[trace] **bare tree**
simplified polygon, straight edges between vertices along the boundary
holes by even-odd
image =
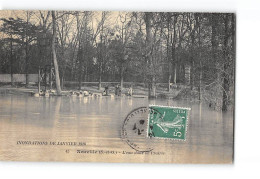
[[[29,31],[28,27],[31,15],[32,15],[32,12],[28,11],[26,11],[26,22],[25,37],[25,65],[26,81],[26,87],[28,87],[29,83],[29,73],[28,75],[29,71],[28,73],[29,67],[29,45],[30,41],[29,43],[30,39],[29,41],[28,31]]]
[[[55,78],[57,93],[59,96],[61,93],[61,88],[60,84],[59,69],[57,60],[56,51],[55,45],[56,37],[56,20],[55,11],[50,12],[52,13],[52,22],[53,28],[52,45],[52,49],[53,61],[55,73]]]
[[[67,57],[65,53],[66,53],[65,51],[69,43],[70,35],[70,31],[72,28],[74,17],[66,12],[62,11],[63,12],[59,12],[60,19],[57,19],[57,29],[60,45],[60,56],[62,61],[66,63],[62,63],[60,70],[61,72],[61,88],[65,87],[64,86],[64,80],[65,72],[67,65]]]
[[[99,76],[99,82],[98,89],[101,90],[102,75],[103,73],[104,63],[107,55],[105,47],[106,47],[106,42],[105,27],[105,23],[108,18],[109,13],[107,12],[102,12],[101,19],[99,23],[95,34],[97,34],[93,36],[96,37],[98,33],[100,37],[100,40],[98,54],[98,58]]]
[[[149,78],[148,91],[149,91],[148,96],[152,98],[155,97],[156,97],[156,93],[155,78],[155,74],[153,68],[154,68],[153,64],[152,55],[152,23],[151,25],[152,17],[153,13],[149,12],[145,12],[144,19],[146,27],[146,57],[149,67],[150,72],[151,74]]]
[[[132,33],[131,25],[132,21],[132,18],[130,13],[119,13],[118,18],[118,22],[116,23],[120,25],[116,26],[116,31],[119,33],[115,35],[119,38],[119,39],[122,46],[122,52],[119,54],[122,54],[118,63],[119,63],[120,79],[120,83],[121,89],[123,88],[124,76],[125,65],[128,59],[127,45],[131,37]]]

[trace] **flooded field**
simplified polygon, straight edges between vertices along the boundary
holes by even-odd
[[[175,163],[231,163],[233,154],[233,114],[231,111],[224,113],[215,111],[199,103],[190,104],[189,101],[157,100],[149,100],[145,98],[134,98],[120,97],[116,98],[106,97],[93,98],[89,97],[49,97],[51,98],[11,95],[0,96],[0,160],[47,161],[89,161],[112,162],[146,162]],[[121,132],[124,119],[130,111],[138,107],[145,106],[149,104],[185,107],[191,108],[188,124],[187,137],[186,141],[182,141],[155,139],[150,141],[153,148],[153,153],[143,154],[136,154],[134,150],[122,139]],[[79,154],[79,150],[84,152]]]

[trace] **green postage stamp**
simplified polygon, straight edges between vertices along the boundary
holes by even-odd
[[[165,106],[150,105],[149,107],[148,124],[148,137],[153,137],[158,138],[169,139],[186,140],[187,125],[188,119],[188,115],[190,108],[175,107]]]

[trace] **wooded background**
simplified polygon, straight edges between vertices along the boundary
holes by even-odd
[[[215,105],[220,104],[222,110],[227,110],[229,104],[233,104],[234,100],[235,44],[235,14],[229,13],[187,13],[165,12],[100,12],[78,11],[2,11],[0,25],[0,74],[26,74],[26,86],[29,85],[28,74],[37,74],[39,68],[47,65],[55,67],[56,88],[59,94],[64,87],[64,81],[70,81],[77,82],[77,88],[82,89],[82,82],[99,82],[99,89],[102,89],[101,82],[119,82],[122,89],[125,82],[143,83],[149,90],[149,97],[156,96],[156,83],[166,83],[166,90],[170,93],[172,86],[180,84],[185,85],[185,90],[192,94],[192,98],[204,99]]]

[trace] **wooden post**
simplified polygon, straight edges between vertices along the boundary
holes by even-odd
[[[39,66],[38,73],[38,93],[40,93],[40,85],[41,77],[40,68]]]

